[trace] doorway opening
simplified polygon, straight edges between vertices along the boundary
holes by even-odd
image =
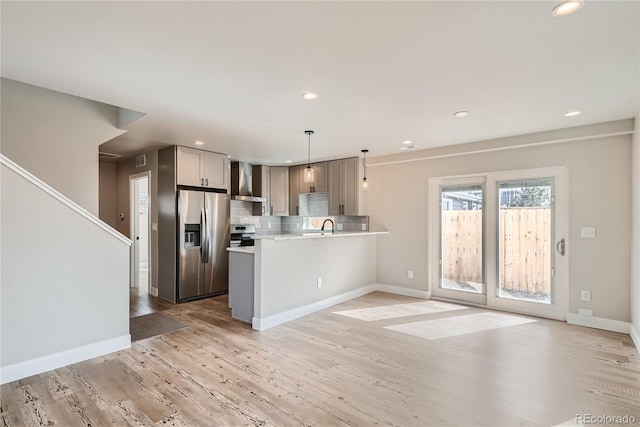
[[[145,295],[149,294],[151,278],[150,275],[150,204],[150,173],[149,171],[130,176],[130,216],[131,238],[133,242],[131,254],[131,286],[138,295]]]

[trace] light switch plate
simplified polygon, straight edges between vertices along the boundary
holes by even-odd
[[[156,223],[152,223],[151,226],[151,230],[155,232],[159,231],[158,230],[158,224]]]
[[[581,237],[584,238],[595,238],[596,236],[596,228],[594,227],[581,227]]]
[[[588,290],[581,290],[581,300],[584,301],[591,301],[591,292]]]
[[[367,226],[366,224],[362,224],[362,231],[367,231]]]

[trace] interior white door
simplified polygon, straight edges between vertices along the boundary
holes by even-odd
[[[132,251],[131,269],[132,273],[131,287],[137,288],[139,293],[144,294],[148,293],[150,280],[150,208],[149,175],[146,171],[145,173],[134,175],[130,177],[130,193],[131,238],[133,242]]]

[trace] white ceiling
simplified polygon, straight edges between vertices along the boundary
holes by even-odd
[[[268,164],[307,161],[306,128],[317,131],[311,141],[311,161],[359,155],[362,148],[369,148],[371,156],[393,153],[409,138],[421,149],[639,116],[640,66],[639,2],[587,1],[582,11],[562,19],[551,16],[554,1],[410,2],[1,2],[2,76],[148,114],[127,127],[128,133],[107,144],[103,149],[128,155],[152,145],[173,144],[192,146],[197,138],[207,143],[203,148],[230,154],[233,158]],[[316,101],[306,101],[301,97],[306,90],[320,94]],[[455,120],[453,112],[469,109],[471,116]],[[563,113],[579,109],[583,114],[569,119]]]

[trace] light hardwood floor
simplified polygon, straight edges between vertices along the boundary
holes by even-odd
[[[419,338],[388,329],[383,326],[485,312],[475,308],[368,322],[340,315],[333,311],[415,302],[420,300],[377,292],[260,333],[230,318],[226,296],[173,306],[162,312],[189,326],[177,331],[133,343],[130,349],[4,385],[1,389],[1,419],[4,426],[56,425],[60,426],[141,425],[209,426],[386,425],[409,426],[450,425],[541,425],[574,424],[576,414],[633,416],[640,423],[640,358],[628,336],[542,319],[530,323],[433,340]]]

